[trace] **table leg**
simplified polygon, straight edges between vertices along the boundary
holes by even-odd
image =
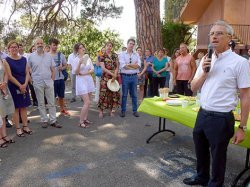
[[[159,119],[159,127],[157,132],[156,132],[148,138],[146,142],[149,143],[150,140],[156,135],[162,132],[169,132],[173,134],[173,136],[175,136],[175,132],[171,130],[167,129],[166,130],[165,122],[166,124],[166,120],[167,119],[163,118],[163,127],[162,126],[162,120],[160,119],[162,119],[160,116]]]
[[[244,173],[250,169],[249,157],[250,155],[250,149],[247,149],[247,151],[245,163],[245,168],[237,175],[232,184],[232,187],[236,187],[237,184],[239,180],[243,175]],[[248,177],[247,180],[249,180]]]

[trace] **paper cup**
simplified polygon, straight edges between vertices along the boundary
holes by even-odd
[[[182,102],[182,108],[186,108],[188,104],[188,101],[184,100]]]

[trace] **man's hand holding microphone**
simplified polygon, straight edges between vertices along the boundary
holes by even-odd
[[[208,54],[205,56],[202,66],[203,71],[207,74],[210,70],[211,66],[212,55],[213,53],[213,48],[212,44],[209,44],[208,47]]]

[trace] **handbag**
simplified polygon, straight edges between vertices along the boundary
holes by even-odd
[[[66,81],[67,80],[69,75],[68,74],[67,70],[65,69],[61,71],[63,72],[62,73],[64,77],[64,81]],[[58,52],[58,59],[60,65],[61,62],[61,52]]]
[[[102,76],[102,70],[101,66],[96,66],[98,65],[94,64],[94,72],[95,76],[100,77]]]

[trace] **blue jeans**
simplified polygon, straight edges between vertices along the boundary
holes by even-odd
[[[153,73],[152,71],[150,72],[146,72],[146,75],[144,89],[144,97],[153,97],[153,85],[152,81]]]
[[[165,84],[166,85],[164,86],[169,88],[170,74],[170,72],[168,70],[167,72]]]
[[[129,91],[130,96],[132,99],[132,104],[133,112],[136,112],[137,110],[137,92],[138,76],[136,75],[129,76],[125,75],[122,75],[122,106],[122,112],[125,112],[126,110],[126,106],[128,93]]]

